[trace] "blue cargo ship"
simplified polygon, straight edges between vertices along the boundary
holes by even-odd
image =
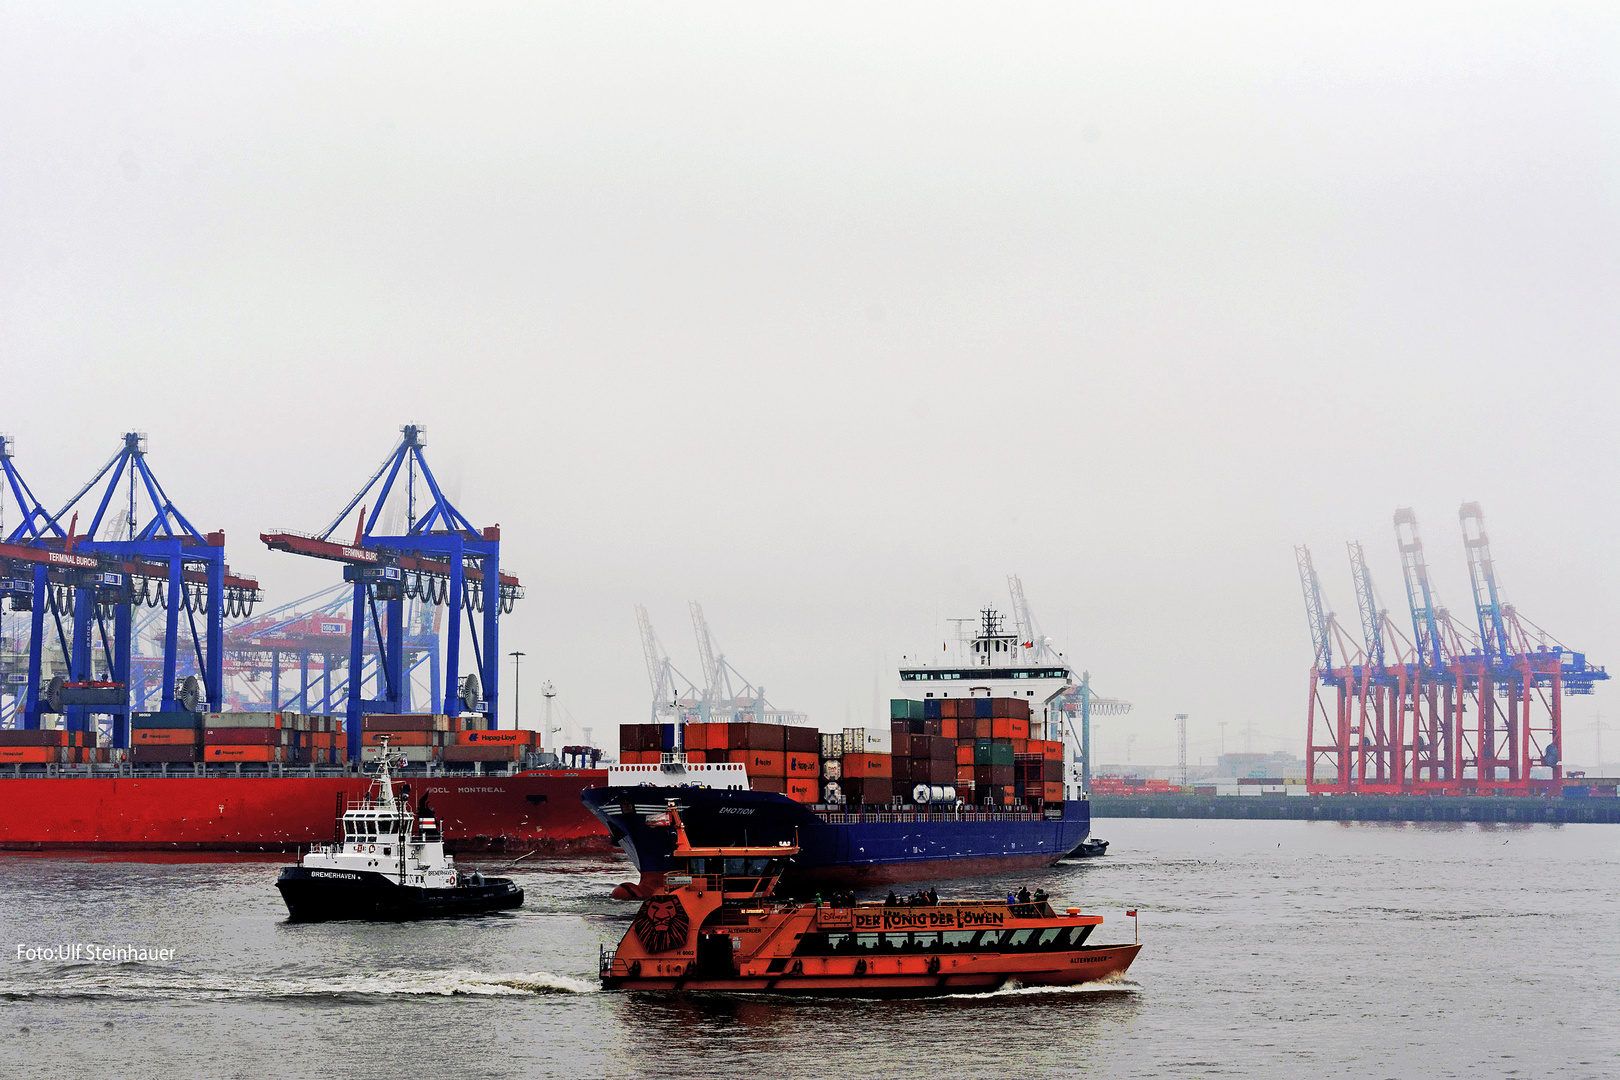
[[[801,849],[784,877],[784,885],[799,891],[839,887],[859,889],[1046,867],[1075,852],[1087,840],[1090,822],[1089,802],[1081,797],[1038,809],[988,809],[966,805],[933,808],[922,806],[852,807],[839,811],[799,803],[775,792],[719,787],[681,786],[682,766],[672,762],[670,782],[588,788],[581,794],[587,808],[608,827],[612,841],[625,850],[642,876],[640,882],[621,885],[613,894],[624,900],[663,892],[665,875],[678,867],[674,855],[675,833],[668,810],[673,803],[694,842],[709,846],[768,846],[796,842]]]
[[[800,849],[783,881],[794,890],[862,888],[1040,868],[1088,848],[1090,809],[1067,705],[1077,689],[1070,664],[1033,630],[1019,588],[1013,590],[1018,617],[1010,628],[991,607],[976,620],[956,620],[958,637],[917,658],[902,657],[898,686],[905,697],[891,702],[890,726],[822,734],[819,782],[782,784],[756,765],[774,765],[782,742],[769,740],[772,751],[724,755],[685,750],[684,724],[670,725],[661,738],[663,749],[609,770],[608,786],[582,791],[585,807],[607,827],[612,841],[628,853],[643,879],[614,890],[621,899],[661,892],[665,875],[677,868],[669,809],[674,804],[694,844],[731,847],[791,844]],[[761,748],[742,724],[725,724],[742,738],[726,746]],[[708,716],[698,732],[712,734],[714,717]]]

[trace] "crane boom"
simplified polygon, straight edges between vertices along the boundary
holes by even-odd
[[[1319,671],[1325,675],[1331,674],[1333,668],[1331,634],[1328,614],[1323,603],[1319,580],[1307,546],[1300,545],[1295,547],[1297,563],[1315,650],[1315,663]]]
[[[1385,667],[1385,649],[1382,630],[1382,613],[1379,609],[1370,573],[1366,563],[1362,546],[1359,541],[1347,542],[1367,658],[1370,664],[1379,671]]]
[[[1442,638],[1437,617],[1437,600],[1432,590],[1414,511],[1410,508],[1400,508],[1394,514],[1394,526],[1420,663],[1431,671],[1445,667],[1445,658],[1442,651]]]
[[[1511,651],[1504,613],[1479,502],[1461,504],[1459,518],[1469,570],[1482,646],[1488,663],[1506,665]]]
[[[638,603],[635,608],[643,646],[648,675],[655,705],[662,700],[661,684],[665,659],[650,622],[650,618],[645,608]]]

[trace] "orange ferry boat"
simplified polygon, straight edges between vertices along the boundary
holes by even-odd
[[[1060,914],[1047,902],[941,901],[924,906],[860,903],[837,906],[772,900],[771,893],[797,846],[747,847],[691,847],[676,809],[667,811],[676,829],[675,858],[684,862],[687,878],[663,894],[646,899],[616,950],[602,949],[599,974],[607,989],[719,991],[882,997],[910,997],[990,990],[1009,982],[1066,987],[1126,972],[1141,944],[1088,945],[1085,940],[1104,919],[1071,909]]]

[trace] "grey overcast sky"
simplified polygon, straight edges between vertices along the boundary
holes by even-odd
[[[1362,539],[1387,606],[1405,621],[1391,511],[1416,508],[1442,595],[1459,610],[1469,602],[1456,507],[1482,502],[1507,599],[1594,661],[1617,664],[1615,338],[1620,311],[1620,10],[1611,4],[94,4],[16,3],[0,2],[0,418],[35,489],[54,506],[109,457],[125,429],[149,433],[152,466],[198,526],[227,530],[231,561],[282,603],[339,579],[335,567],[264,550],[261,530],[323,527],[411,422],[427,425],[430,459],[469,518],[502,524],[508,563],[529,590],[502,643],[526,651],[525,701],[547,676],[576,721],[603,730],[644,716],[649,694],[631,605],[644,602],[679,666],[697,668],[685,601],[701,599],[727,656],[773,698],[829,728],[865,721],[902,653],[938,646],[944,620],[1005,599],[1007,573],[1020,573],[1038,620],[1103,692],[1133,700],[1135,714],[1099,726],[1100,759],[1173,760],[1173,713],[1190,712],[1194,759],[1226,746],[1301,751],[1310,645],[1291,546],[1311,544],[1333,607],[1355,621],[1343,541]],[[1616,685],[1569,704],[1568,757],[1589,760],[1598,709],[1620,722]]]

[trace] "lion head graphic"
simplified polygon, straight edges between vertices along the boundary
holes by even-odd
[[[668,894],[662,894],[647,899],[632,923],[632,928],[647,951],[656,954],[680,947],[686,941],[690,926],[688,915],[675,896]]]

